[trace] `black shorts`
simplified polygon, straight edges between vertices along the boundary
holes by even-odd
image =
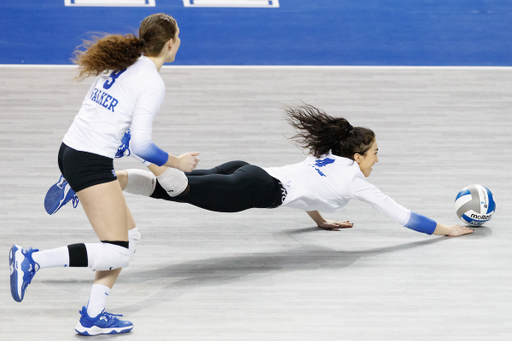
[[[75,150],[62,143],[58,155],[58,163],[61,173],[68,182],[71,187],[76,193],[84,189],[99,184],[118,180],[113,167],[113,159],[107,157],[92,153]]]

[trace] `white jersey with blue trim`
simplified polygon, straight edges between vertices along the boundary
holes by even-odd
[[[126,70],[105,72],[96,78],[84,99],[82,106],[65,136],[63,142],[75,150],[88,152],[108,157],[114,158],[118,148],[121,144],[121,140],[128,128],[131,128],[132,139],[130,148],[152,145],[151,138],[153,120],[160,107],[165,95],[165,85],[155,65],[149,58],[142,56]]]
[[[263,168],[267,173],[280,181],[287,191],[287,195],[281,207],[288,207],[300,209],[307,211],[317,211],[329,213],[339,211],[347,205],[350,200],[355,199],[367,203],[404,227],[409,221],[411,216],[411,211],[398,204],[392,199],[366,180],[357,163],[349,159],[329,154],[320,158],[309,156],[302,162],[296,164],[279,167]]]

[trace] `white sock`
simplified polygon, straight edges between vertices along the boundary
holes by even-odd
[[[167,192],[169,196],[173,197],[178,195],[182,193],[186,189],[188,185],[188,179],[183,171],[173,168],[169,167],[166,171],[157,177],[160,184]]]
[[[91,291],[90,297],[87,308],[87,314],[91,317],[95,317],[102,313],[106,306],[106,301],[110,293],[111,288],[101,284],[93,284]]]
[[[128,180],[126,185],[123,191],[130,193],[139,195],[150,196],[153,192],[155,188],[156,184],[156,179],[154,175],[150,172],[142,170],[136,169],[130,169],[126,171],[128,175]]]
[[[69,251],[67,246],[63,246],[55,249],[41,251],[32,253],[32,257],[35,262],[39,264],[40,269],[54,267],[65,267],[69,266]]]

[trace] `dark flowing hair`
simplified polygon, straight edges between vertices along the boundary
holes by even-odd
[[[122,35],[105,35],[101,37],[94,36],[92,40],[84,40],[82,45],[75,49],[72,61],[79,66],[79,70],[78,74],[75,78],[80,81],[92,75],[96,76],[107,70],[123,70],[135,63],[138,58],[143,54],[150,57],[158,56],[162,50],[166,42],[175,37],[178,27],[175,19],[168,15],[163,13],[158,13],[146,17],[142,22],[139,29],[139,38],[132,34]]]
[[[352,127],[346,119],[342,118],[336,118],[329,115],[322,110],[308,104],[304,104],[296,107],[286,107],[285,112],[287,121],[296,129],[297,133],[290,138],[300,147],[304,149],[308,149],[315,157],[320,157],[327,154],[330,150],[334,155],[347,158],[354,160],[354,153],[365,155],[370,148],[375,139],[375,135],[373,131],[367,128],[361,127]]]

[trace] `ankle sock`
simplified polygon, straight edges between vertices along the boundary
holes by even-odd
[[[101,284],[93,284],[91,291],[90,298],[87,307],[87,314],[92,318],[96,317],[105,310],[106,305],[106,301],[110,293],[111,288]]]

